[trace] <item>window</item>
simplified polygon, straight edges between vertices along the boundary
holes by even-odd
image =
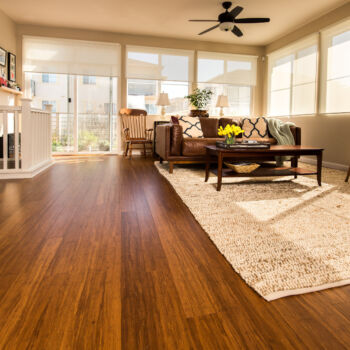
[[[86,85],[96,85],[96,77],[94,76],[83,76],[83,84]]]
[[[350,112],[350,52],[350,21],[348,20],[330,28],[321,33],[322,43],[322,78],[321,111],[325,113],[333,113]]]
[[[156,105],[157,99],[160,92],[165,92],[169,94],[170,106],[166,106],[166,113],[179,114],[183,114],[188,112],[188,103],[184,96],[188,95],[190,84],[193,80],[193,51],[164,49],[160,48],[139,47],[127,46],[127,65],[128,91],[127,104],[129,108],[139,108],[147,110],[148,114],[158,114],[160,107]]]
[[[313,114],[316,112],[316,88],[317,66],[317,55],[318,51],[317,40],[317,36],[315,35],[293,45],[273,53],[269,55],[269,103],[268,114],[271,116],[285,116],[290,115]]]
[[[55,83],[56,81],[56,75],[54,74],[43,74],[42,77],[42,82],[45,83]]]
[[[231,115],[249,116],[251,114],[252,96],[252,90],[256,84],[257,56],[249,56],[228,54],[205,52],[198,52],[198,88],[210,88],[214,93],[208,108],[210,115],[219,115],[220,109],[216,107],[217,97],[221,94],[227,95],[230,107],[225,108],[225,113]]]
[[[33,107],[41,108],[47,103],[55,100],[56,110],[52,118],[52,150],[58,152],[78,152],[119,151],[121,147],[120,133],[120,125],[116,114],[118,78],[120,74],[120,45],[112,43],[94,42],[77,40],[23,36],[23,69],[25,76],[25,88],[29,92],[31,87],[35,87],[35,96],[32,95],[32,103]]]

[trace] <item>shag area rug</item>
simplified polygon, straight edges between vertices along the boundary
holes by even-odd
[[[344,182],[345,172],[323,168],[323,186],[319,187],[314,177],[299,176],[297,180],[291,177],[267,178],[224,178],[221,192],[216,192],[216,176],[211,175],[208,182],[204,183],[204,172],[203,168],[176,167],[173,174],[168,174],[168,164],[154,163],[158,170],[170,183],[217,247],[244,281],[264,298],[269,301],[286,296],[305,293],[350,284],[350,185]],[[302,167],[309,168],[313,166],[303,164]]]

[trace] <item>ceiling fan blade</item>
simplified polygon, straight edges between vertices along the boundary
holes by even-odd
[[[237,23],[263,23],[270,22],[270,18],[242,18],[240,19],[234,19],[234,22]]]
[[[202,19],[199,20],[191,19],[188,21],[193,22],[218,22],[218,20],[200,20]]]
[[[239,6],[236,6],[235,8],[230,11],[230,13],[233,17],[234,18],[240,14],[242,12],[243,8]]]
[[[236,35],[238,37],[239,37],[243,36],[243,34],[241,30],[236,26],[234,26],[233,30],[232,28],[232,33]]]
[[[218,28],[220,24],[218,24],[214,26],[209,28],[210,29],[207,29],[204,31],[198,34],[199,35],[205,34],[206,33],[217,28],[217,26]]]

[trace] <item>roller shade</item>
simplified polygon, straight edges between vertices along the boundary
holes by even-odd
[[[35,37],[23,36],[23,71],[28,72],[66,74],[115,77],[120,75],[120,45],[113,43],[73,40],[54,38]]]
[[[197,79],[199,83],[207,83],[226,84],[246,86],[256,86],[257,64],[257,56],[252,56],[228,54],[208,52],[204,52],[198,51],[198,77]]]
[[[127,46],[126,50],[127,60],[126,74],[127,78],[132,79],[158,80],[173,81],[182,81],[189,82],[193,81],[193,63],[194,51],[182,50],[147,47],[131,46]]]
[[[350,32],[350,20],[346,20],[326,29],[321,32],[322,51],[321,82],[321,111],[324,113],[342,113],[350,111]]]
[[[318,47],[318,35],[314,34],[274,52],[268,54],[269,95],[269,102],[268,115],[273,116],[311,114],[315,113],[316,107],[316,87],[317,69]]]

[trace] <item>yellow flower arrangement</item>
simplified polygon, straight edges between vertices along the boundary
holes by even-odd
[[[218,135],[221,136],[225,136],[227,144],[228,143],[234,143],[234,138],[240,134],[244,133],[244,129],[243,131],[240,127],[233,124],[231,125],[227,124],[225,128],[224,129],[221,125],[220,128],[218,130]]]

